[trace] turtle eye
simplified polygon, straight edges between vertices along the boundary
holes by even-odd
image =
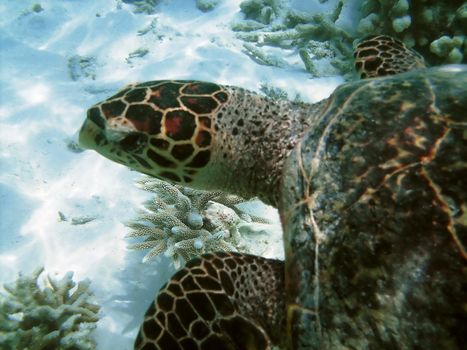
[[[124,151],[132,152],[136,152],[141,150],[147,143],[147,136],[141,133],[130,133],[130,134],[126,136],[121,140],[119,142],[120,145]]]

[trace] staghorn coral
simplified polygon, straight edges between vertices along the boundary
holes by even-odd
[[[46,275],[44,288],[39,287],[39,278],[45,269],[39,267],[29,276],[20,275],[14,282],[3,286],[6,293],[0,293],[0,349],[44,350],[48,349],[67,350],[88,350],[95,349],[96,345],[91,336],[98,318],[99,306],[89,302],[89,298],[92,294],[89,289],[90,282],[86,280],[76,284],[72,279],[74,273],[68,272],[60,281]]]
[[[264,24],[271,24],[274,20],[280,16],[282,12],[285,5],[285,0],[244,0],[240,5],[241,10],[245,15],[246,19],[253,19]]]
[[[130,238],[145,237],[144,241],[129,245],[130,249],[150,250],[143,259],[144,263],[159,254],[164,253],[172,258],[176,267],[181,266],[182,262],[206,252],[223,251],[235,251],[242,247],[241,236],[238,228],[241,223],[270,223],[267,219],[250,215],[238,208],[238,204],[246,202],[242,197],[215,191],[202,191],[171,184],[151,177],[145,177],[137,183],[142,189],[157,194],[153,198],[144,203],[145,209],[139,212],[137,218],[126,225],[133,230],[126,236]]]
[[[304,68],[313,76],[331,74],[341,71],[351,71],[351,64],[342,64],[352,53],[353,37],[345,30],[339,27],[336,23],[340,16],[344,4],[342,0],[338,2],[335,8],[329,13],[321,13],[313,14],[288,8],[285,1],[274,1],[275,6],[269,6],[273,14],[266,20],[262,11],[254,11],[266,0],[248,0],[241,3],[240,7],[245,16],[246,20],[232,24],[232,30],[236,31],[239,38],[250,43],[245,52],[263,64],[283,67],[286,65],[278,58],[274,59],[260,50],[262,46],[273,46],[288,49],[295,49],[304,64]],[[313,62],[324,58],[330,59],[331,67],[318,70]],[[267,57],[267,59],[258,59],[258,57]],[[257,43],[254,47],[252,43]],[[280,65],[276,64],[281,61]]]

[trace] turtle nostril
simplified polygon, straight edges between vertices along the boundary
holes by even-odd
[[[132,152],[139,151],[147,142],[147,136],[143,134],[139,133],[130,133],[130,134],[126,136],[120,141],[119,142],[120,145],[124,151],[134,151]]]

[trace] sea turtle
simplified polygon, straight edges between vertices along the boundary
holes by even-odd
[[[132,85],[90,108],[80,132],[80,144],[143,173],[197,188],[223,190],[248,197],[257,196],[265,202],[278,207],[284,232],[285,262],[239,253],[208,254],[190,261],[162,288],[146,314],[135,344],[135,349],[267,349],[276,346],[292,349],[459,349],[464,346],[467,332],[467,171],[467,66],[456,65],[423,69],[423,59],[400,42],[383,35],[364,40],[356,49],[356,67],[366,79],[342,84],[327,100],[311,104],[269,99],[240,88],[199,81],[165,80]]]

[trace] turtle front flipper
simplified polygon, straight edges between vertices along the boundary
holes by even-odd
[[[425,67],[424,58],[413,50],[409,49],[405,44],[398,40],[386,35],[378,35],[365,38],[357,46],[354,53],[356,70],[360,73],[361,78],[368,78],[399,74],[411,70]]]
[[[284,266],[281,261],[262,258],[246,254],[230,253],[208,254],[190,261],[183,269],[176,273],[160,291],[155,301],[151,305],[146,314],[135,344],[136,350],[159,349],[207,349],[225,350],[244,349],[270,349],[272,345],[280,345],[285,339],[285,325]]]

